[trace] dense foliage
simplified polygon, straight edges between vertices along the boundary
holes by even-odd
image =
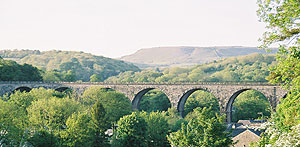
[[[229,132],[225,132],[226,128],[225,124],[223,124],[224,120],[225,117],[222,117],[218,115],[209,109],[206,108],[206,107],[202,109],[200,108],[193,109],[196,114],[197,112],[197,117],[189,121],[188,125],[182,124],[181,129],[176,132],[172,133],[168,135],[168,139],[170,142],[172,146],[201,146],[206,147],[217,146],[224,147],[232,145],[233,143],[229,135]]]
[[[146,141],[147,136],[146,134],[147,128],[147,124],[144,118],[139,115],[135,112],[134,111],[131,115],[127,115],[122,117],[118,122],[118,127],[116,131],[116,135],[114,141],[114,146],[127,147],[140,147],[147,146]]]
[[[277,56],[278,64],[271,69],[270,76],[267,78],[274,83],[281,83],[289,92],[286,98],[282,100],[280,104],[277,106],[276,113],[273,114],[264,136],[256,146],[299,146],[299,132],[298,130],[300,122],[299,120],[300,112],[299,108],[300,94],[300,24],[300,0],[276,0],[272,1],[268,0],[259,0],[258,2],[259,6],[258,15],[262,21],[266,23],[268,29],[265,33],[262,39],[262,47],[267,47],[274,44],[280,45],[279,51]]]
[[[28,64],[25,64],[21,65],[14,61],[8,60],[0,59],[0,81],[41,81],[42,79],[42,77],[39,70],[35,67],[32,66]]]
[[[98,101],[103,104],[103,106],[106,112],[107,121],[111,122],[112,123],[118,121],[120,117],[131,113],[131,103],[129,99],[123,94],[115,91],[111,89],[107,89],[103,88],[100,86],[96,86],[86,89],[82,95],[82,99],[80,101],[83,103],[88,105],[93,104]]]
[[[123,103],[119,103],[122,99],[127,98],[123,95],[116,92],[106,91],[88,91],[92,94],[103,97],[90,97],[94,99],[87,101],[93,103],[88,103],[82,100],[78,95],[74,94],[57,92],[57,91],[40,88],[41,89],[33,89],[29,92],[22,92],[18,91],[10,95],[6,95],[0,99],[0,146],[52,146],[109,146],[108,137],[104,132],[111,127],[112,121],[116,121],[125,114],[129,114],[128,110],[131,111],[131,106]],[[116,108],[113,106],[117,106],[125,110],[116,111],[112,113],[111,110]],[[106,102],[108,96],[109,98],[109,103]]]
[[[270,117],[271,113],[271,109],[269,101],[266,99],[264,95],[257,91],[253,90],[247,90],[249,91],[242,92],[235,100],[233,104],[232,116],[232,120],[233,122],[237,122],[239,120],[254,120],[258,118],[263,119]]]
[[[266,82],[266,77],[269,73],[268,68],[275,63],[275,55],[270,55],[252,54],[252,55],[222,59],[211,63],[203,64],[188,68],[184,68],[176,67],[165,69],[162,71],[159,70],[135,72],[130,71],[121,73],[117,76],[108,78],[106,81],[109,82]]]
[[[214,97],[211,93],[204,91],[200,90],[195,92],[190,96],[189,96],[186,102],[184,107],[184,111],[185,115],[189,114],[191,112],[193,112],[194,109],[198,107],[202,108],[207,107],[207,108],[211,107],[211,111],[215,112],[213,113],[218,113],[220,111],[219,104],[219,103],[216,97]],[[191,116],[185,116],[189,118]],[[190,115],[194,115],[192,114],[190,114]]]
[[[170,129],[169,121],[168,123],[169,118],[165,112],[153,112],[149,113],[144,111],[142,112],[133,112],[132,114],[122,117],[118,122],[118,126],[113,141],[113,146],[141,146],[162,147],[166,147],[170,146],[170,145],[167,139],[167,134],[169,134],[171,127]]]
[[[69,51],[55,51],[57,50],[41,52],[37,50],[1,50],[0,55],[4,58],[13,59],[20,63],[24,63],[31,64],[45,71],[46,71],[44,78],[45,81],[75,81],[79,80],[86,81],[100,82],[111,76],[114,76],[122,72],[129,71],[139,71],[139,68],[131,64],[121,61],[108,58],[101,56],[97,56],[90,54],[81,52]],[[71,79],[63,78],[66,73],[71,72],[76,76],[72,76]],[[54,72],[59,72],[56,74],[52,73]],[[96,75],[92,78],[91,77],[92,75]],[[95,76],[98,78],[95,80]]]
[[[147,112],[158,111],[167,111],[171,106],[170,102],[167,96],[161,91],[157,89],[155,89],[147,92],[142,98],[140,102],[139,109]]]

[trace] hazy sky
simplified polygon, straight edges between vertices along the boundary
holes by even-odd
[[[259,22],[256,13],[257,7],[256,0],[0,0],[0,49],[29,49],[50,50],[54,49],[61,50],[71,50],[82,51],[110,57],[118,57],[133,53],[141,48],[164,46],[230,46],[234,45],[249,46],[255,46],[259,45],[258,39],[262,34],[264,30],[264,24]]]

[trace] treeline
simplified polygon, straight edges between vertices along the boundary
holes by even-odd
[[[42,75],[44,81],[91,81],[100,82],[108,78],[108,77],[117,75],[122,72],[129,71],[140,71],[140,69],[132,64],[126,63],[122,61],[104,57],[102,56],[97,56],[90,54],[82,52],[68,51],[58,51],[54,50],[41,52],[37,50],[0,50],[0,56],[6,59],[6,58],[15,60],[22,65],[23,63],[30,64],[38,68],[43,71]]]
[[[266,78],[269,73],[269,67],[275,64],[275,56],[273,55],[252,54],[252,55],[222,59],[211,63],[203,64],[188,68],[184,68],[176,67],[164,69],[158,69],[145,71],[135,72],[129,71],[121,73],[117,76],[111,77],[106,80],[108,82],[267,82]]]
[[[8,60],[0,59],[0,81],[42,81],[42,77],[39,70],[31,65],[27,64],[23,64],[21,65],[14,61]]]

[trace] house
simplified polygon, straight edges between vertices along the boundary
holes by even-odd
[[[231,133],[232,139],[234,142],[238,141],[237,144],[234,145],[234,147],[247,147],[249,146],[251,142],[255,142],[259,141],[260,137],[260,135],[262,132],[257,130],[257,128],[265,122],[265,121],[244,120],[239,120],[238,123],[232,124],[229,125],[227,130],[230,131],[231,129]]]
[[[256,142],[259,141],[260,137],[260,132],[256,131],[253,129],[245,129],[245,130],[236,136],[231,139],[235,142],[238,142],[233,146],[236,147],[249,147],[249,146],[252,142]]]

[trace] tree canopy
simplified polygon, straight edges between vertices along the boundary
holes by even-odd
[[[88,105],[94,104],[98,101],[102,104],[106,112],[107,121],[111,124],[117,121],[123,116],[131,113],[131,103],[129,99],[123,94],[110,89],[106,89],[100,86],[95,86],[87,89],[86,89],[82,95],[82,102]]]
[[[157,89],[155,89],[148,91],[142,98],[140,104],[139,109],[147,112],[158,111],[167,111],[171,106],[171,104],[167,96],[161,91]]]
[[[244,92],[243,92],[239,95],[238,95],[233,104],[232,113],[232,120],[233,122],[237,122],[239,120],[254,120],[259,118],[261,119],[265,119],[271,116],[271,107],[269,102],[265,96],[259,92],[254,90],[248,90]]]
[[[182,123],[181,129],[176,132],[172,133],[168,135],[168,139],[170,142],[172,146],[201,146],[206,147],[217,146],[224,147],[232,145],[233,143],[229,135],[229,132],[225,132],[226,128],[226,127],[223,123],[225,117],[222,117],[211,111],[211,109],[204,107],[203,109],[199,108],[194,109],[194,112],[197,113],[197,117],[189,121],[187,125],[183,124]]]
[[[79,81],[77,80],[86,81],[95,80],[95,77],[91,77],[93,74],[97,75],[97,81],[101,81],[101,82],[111,76],[115,76],[122,72],[129,71],[141,71],[138,67],[132,64],[117,60],[100,56],[96,56],[88,53],[71,51],[58,51],[60,50],[44,51],[43,52],[36,50],[1,50],[0,54],[3,58],[17,61],[18,63],[22,63],[30,64],[34,66],[39,68],[45,72],[45,81]],[[71,77],[63,77],[68,76],[68,72],[70,74],[71,71]],[[52,73],[55,72],[55,74]]]
[[[272,67],[268,79],[273,83],[281,83],[289,92],[286,98],[282,100],[276,109],[276,113],[272,114],[272,118],[269,126],[266,131],[265,135],[257,145],[265,146],[267,143],[270,146],[280,146],[284,144],[291,146],[299,146],[298,142],[293,142],[296,131],[300,122],[298,118],[300,113],[299,109],[300,91],[300,20],[300,0],[258,0],[259,9],[257,13],[261,21],[266,23],[267,30],[264,34],[262,39],[262,47],[266,48],[272,45],[276,44],[280,46],[277,56],[278,64]]]
[[[42,77],[39,70],[35,67],[32,66],[28,64],[25,64],[21,65],[14,61],[8,60],[0,59],[0,81],[42,81]]]

